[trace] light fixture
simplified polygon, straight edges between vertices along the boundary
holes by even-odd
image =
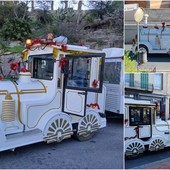
[[[139,66],[139,22],[141,22],[143,18],[144,14],[144,12],[142,8],[138,7],[134,15],[134,18],[137,23],[137,62]]]
[[[47,36],[47,40],[52,40],[54,37],[55,36],[51,33],[48,33]]]
[[[26,41],[26,45],[31,45],[32,44],[32,40],[31,39],[27,39]]]
[[[139,23],[141,21],[142,21],[144,14],[144,10],[143,12],[142,8],[138,7],[138,8],[135,13],[134,16],[135,21]]]

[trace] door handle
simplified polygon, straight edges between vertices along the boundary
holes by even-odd
[[[87,94],[84,92],[78,92],[78,94],[83,95]]]

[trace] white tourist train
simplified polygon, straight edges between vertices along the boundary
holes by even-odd
[[[155,26],[154,28],[149,28],[148,26],[144,26],[144,27],[140,29],[139,36],[139,50],[141,50],[149,54],[157,53],[158,54],[170,54],[170,26],[165,24],[166,23],[162,23],[162,27]],[[137,36],[136,39],[134,39],[132,43],[133,43],[132,51],[135,53],[137,50]]]
[[[35,41],[28,41],[25,49],[23,52],[23,60],[26,64],[26,68],[21,70],[18,80],[0,80],[0,151],[8,150],[12,150],[18,147],[38,142],[44,141],[48,143],[55,142],[60,142],[65,139],[70,137],[74,134],[80,141],[90,139],[95,134],[98,129],[106,126],[105,109],[106,88],[103,84],[105,53],[97,50],[92,50],[86,47],[62,44],[57,44],[56,42],[37,39],[33,40]]]
[[[158,116],[156,116],[156,112],[158,106],[156,102],[155,103],[148,101],[144,100],[140,100],[128,99],[129,98],[125,99],[125,115],[124,119],[125,123],[124,147],[125,156],[129,158],[135,158],[142,154],[145,150],[153,151],[157,151],[165,148],[170,146],[170,120],[164,121]]]

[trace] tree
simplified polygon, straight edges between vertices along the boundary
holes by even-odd
[[[60,0],[62,1],[60,2],[65,4],[64,10],[65,9],[66,12],[68,9],[68,0]]]
[[[9,19],[14,17],[14,8],[15,4],[11,1],[5,2],[3,0],[0,4],[0,27],[1,29],[4,23],[5,19]]]
[[[89,7],[94,9],[93,10],[92,14],[93,16],[98,17],[102,20],[104,19],[104,16],[109,16],[109,17],[114,15],[115,11],[119,11],[118,10],[122,12],[122,16],[123,14],[123,2],[121,1],[113,1],[105,0],[107,1],[100,0],[102,1],[97,1],[89,0]]]
[[[52,0],[51,3],[51,9],[53,12],[54,8],[54,1]]]
[[[135,60],[131,60],[131,58],[129,54],[130,52],[129,51],[125,51],[125,56],[124,54],[125,60],[125,65],[124,63],[125,68],[125,72],[138,72],[137,67],[137,62]]]
[[[34,0],[32,0],[31,3],[31,9],[33,12],[34,8]]]
[[[82,0],[79,0],[78,5],[78,7],[77,12],[78,10],[77,17],[77,25],[78,25],[80,21],[80,17],[82,8]]]
[[[18,3],[18,2],[10,2],[4,4],[2,10],[6,11],[5,12],[5,14],[3,14],[2,20],[0,20],[1,23],[3,21],[1,29],[1,37],[5,39],[6,40],[23,40],[31,33],[31,29],[30,22],[28,15],[28,8],[26,3],[22,2]],[[0,9],[0,13],[2,12]],[[1,9],[1,5],[0,7]]]

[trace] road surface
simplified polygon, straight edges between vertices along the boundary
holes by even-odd
[[[151,152],[147,151],[142,154],[140,158],[135,159],[131,160],[126,159],[125,162],[125,168],[128,169],[136,168],[139,169],[138,167],[140,166],[144,166],[147,167],[147,163],[149,165],[150,163],[154,163],[154,162],[163,160],[170,157],[170,147],[168,148],[164,148],[166,149],[155,152]]]
[[[122,120],[118,119],[109,119],[108,122],[107,127],[99,130],[99,131],[93,138],[89,140],[84,142],[80,142],[72,138],[65,140],[60,143],[47,144],[43,142],[27,146],[21,147],[16,149],[15,152],[9,151],[0,152],[0,169],[71,169],[122,169],[123,167],[123,125]]]

